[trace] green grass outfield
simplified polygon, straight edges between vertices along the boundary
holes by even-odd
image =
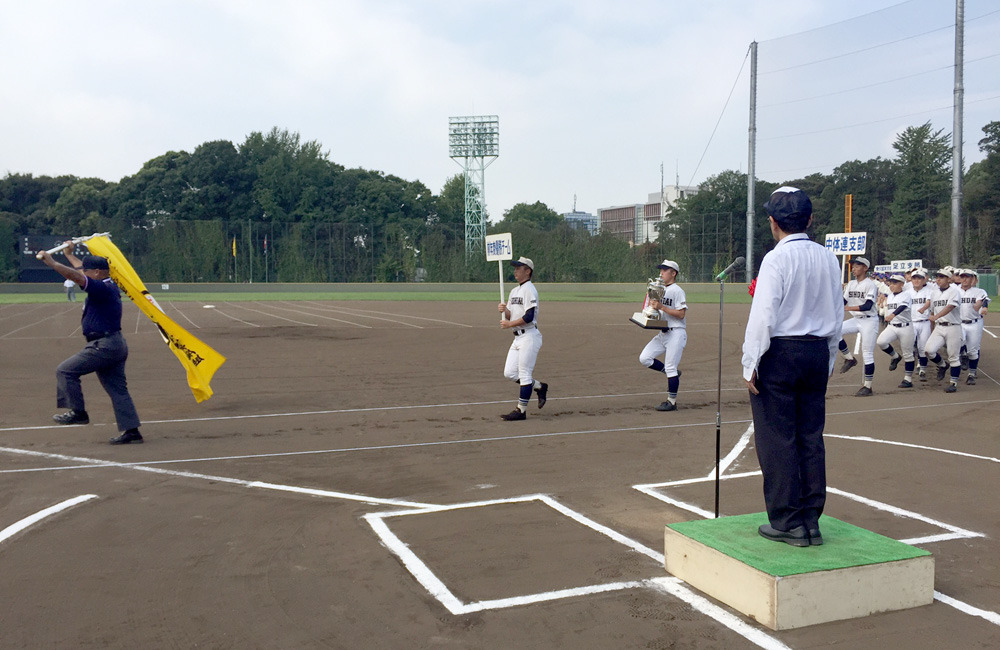
[[[160,283],[147,283],[147,288],[158,301],[276,301],[280,300],[311,301],[500,301],[499,283],[343,283],[313,284],[258,283],[254,284],[197,283],[169,284],[167,290]],[[645,283],[602,283],[584,284],[539,282],[537,286],[542,301],[632,303],[640,309],[645,293]],[[0,304],[47,303],[65,302],[66,298],[62,284],[21,283],[17,284],[0,284]],[[718,303],[720,293],[718,284],[681,284],[690,304]],[[727,304],[743,304],[751,302],[746,284],[733,282],[725,285],[724,299]],[[504,283],[504,290],[507,295],[514,283]]]

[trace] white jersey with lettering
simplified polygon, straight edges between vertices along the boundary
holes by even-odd
[[[867,277],[860,281],[853,279],[849,282],[844,292],[844,298],[846,301],[846,306],[855,307],[863,305],[865,302],[870,300],[872,304],[871,308],[865,311],[853,311],[849,313],[855,318],[872,317],[877,315],[877,309],[875,305],[878,293],[878,288],[875,282],[870,278]]]

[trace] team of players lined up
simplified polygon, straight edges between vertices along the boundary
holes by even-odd
[[[876,345],[890,357],[889,370],[894,372],[902,361],[905,373],[898,388],[912,388],[915,370],[920,381],[927,381],[928,364],[935,364],[938,382],[951,375],[944,392],[955,393],[963,368],[968,370],[966,384],[975,385],[984,323],[990,301],[986,292],[978,286],[978,273],[970,269],[956,269],[948,265],[933,274],[934,284],[928,283],[930,273],[922,267],[889,277],[887,283],[878,283],[867,275],[871,262],[860,256],[851,261],[852,280],[844,288],[844,309],[851,317],[843,323],[842,336],[860,334],[864,365],[863,384],[855,396],[871,396],[875,370],[874,350]],[[534,263],[523,257],[512,263],[519,286],[513,289],[508,303],[500,303],[501,327],[515,332],[505,365],[505,376],[520,383],[519,400],[513,412],[501,416],[506,420],[526,420],[527,405],[533,392],[538,395],[538,408],[542,408],[547,399],[548,385],[533,378],[533,372],[542,339],[538,326],[539,294],[531,281]],[[639,360],[642,365],[666,376],[668,385],[667,399],[655,408],[660,411],[676,411],[680,376],[679,364],[687,341],[685,293],[676,283],[680,265],[671,260],[664,260],[657,267],[667,288],[662,303],[654,301],[649,305],[658,311],[665,327],[642,349]],[[843,337],[838,347],[845,359],[839,372],[847,372],[858,363]]]

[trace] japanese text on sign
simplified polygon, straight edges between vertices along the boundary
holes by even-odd
[[[853,233],[831,233],[826,235],[825,247],[835,254],[840,255],[862,254],[866,252],[867,232],[855,232]]]
[[[914,259],[912,260],[895,260],[891,261],[892,271],[906,272],[916,268],[922,268],[922,259]]]
[[[512,238],[511,233],[501,233],[503,234],[490,235],[486,236],[485,241],[486,257],[487,261],[509,260],[513,259],[512,248]]]

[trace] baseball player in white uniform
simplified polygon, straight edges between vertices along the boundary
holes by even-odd
[[[905,278],[901,275],[892,275],[889,279],[890,293],[886,299],[885,308],[886,327],[877,338],[877,345],[891,357],[889,371],[895,371],[901,359],[904,361],[905,375],[898,388],[912,388],[912,376],[915,364],[913,352],[914,344],[914,334],[911,319],[911,293],[903,289]],[[898,351],[891,346],[894,341],[899,345]]]
[[[960,292],[961,307],[960,312],[968,362],[968,368],[967,385],[976,385],[978,364],[984,325],[981,310],[988,301],[988,296],[985,290],[975,286],[975,281],[978,277],[978,273],[970,269],[964,269],[959,272],[962,280]]]
[[[667,377],[668,391],[667,400],[655,407],[659,411],[675,411],[680,373],[678,366],[687,341],[686,326],[686,294],[675,282],[680,269],[677,263],[671,260],[665,259],[658,265],[661,279],[666,287],[662,302],[650,299],[650,306],[660,312],[660,317],[665,325],[657,335],[652,338],[642,351],[639,358],[641,364],[655,371],[664,373]],[[658,360],[662,354],[664,361]]]
[[[857,391],[856,396],[871,396],[874,371],[874,351],[878,329],[878,315],[876,306],[877,294],[877,287],[874,281],[866,276],[870,263],[865,257],[857,257],[851,261],[851,271],[854,278],[848,283],[844,293],[845,311],[850,312],[853,318],[846,320],[843,324],[842,335],[857,334],[861,335],[864,366],[863,386]],[[845,373],[858,363],[843,338],[838,346],[845,359],[840,372]]]
[[[939,290],[931,300],[929,320],[935,325],[925,347],[925,352],[932,362],[938,365],[938,380],[943,379],[950,365],[950,381],[944,392],[953,393],[957,391],[957,383],[961,372],[960,353],[962,334],[961,330],[960,307],[961,303],[958,289],[952,285],[950,273],[943,269],[937,272],[935,277]],[[946,347],[949,360],[944,361],[938,352],[941,347]]]
[[[931,326],[928,316],[929,304],[937,288],[927,284],[928,270],[920,268],[913,271],[911,275],[911,314],[914,333],[914,342],[918,359],[918,377],[923,383],[926,379],[927,357],[923,351],[931,332]]]
[[[548,385],[533,378],[533,371],[542,342],[542,335],[538,329],[539,303],[538,293],[531,280],[533,273],[533,260],[524,257],[510,263],[514,268],[514,276],[519,285],[511,289],[507,303],[499,303],[499,311],[501,315],[501,328],[513,330],[514,339],[507,354],[503,376],[519,383],[520,388],[519,397],[516,408],[511,412],[500,417],[504,420],[509,421],[525,420],[527,408],[533,389],[537,396],[539,410],[546,404]]]

